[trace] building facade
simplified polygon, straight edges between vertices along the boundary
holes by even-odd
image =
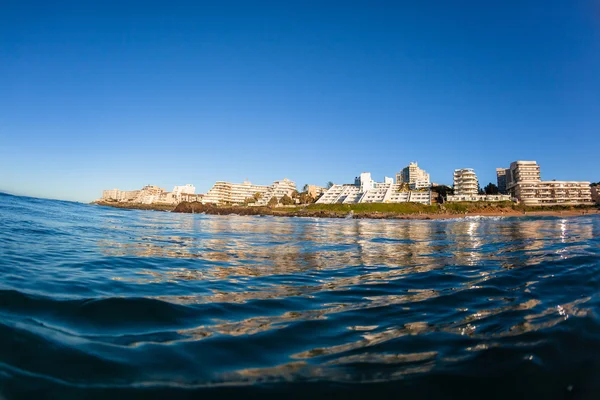
[[[165,189],[152,185],[146,185],[141,190],[127,191],[123,191],[118,189],[104,190],[102,194],[102,201],[117,202],[127,202],[145,204],[177,204],[183,201],[198,200],[200,195],[194,195],[195,188],[189,184],[182,186],[175,186],[174,192],[166,192]]]
[[[430,179],[430,175],[424,170],[418,167],[418,165],[416,162],[412,162],[400,172],[396,174],[396,183],[398,184],[407,183],[411,189],[423,189],[431,187]]]
[[[507,201],[511,201],[511,195],[506,195],[499,194],[495,195],[449,195],[445,198],[447,202],[480,202],[478,201],[487,202],[494,202]]]
[[[498,190],[500,194],[507,194],[507,183],[506,181],[507,169],[503,168],[496,168],[497,180],[497,184]]]
[[[173,193],[178,196],[182,195],[183,194],[195,194],[196,187],[191,184],[185,184],[187,185],[179,186],[175,186],[172,192]]]
[[[313,198],[314,199],[318,198],[320,196],[328,190],[326,188],[315,185],[307,185],[307,194]]]
[[[541,178],[540,168],[536,161],[516,161],[511,163],[509,168],[506,173],[507,190],[514,197],[525,205],[540,206],[567,205],[589,205],[593,204],[591,194],[590,182],[580,181],[542,181]]]
[[[375,182],[371,177],[371,173],[365,172],[355,179],[355,184],[335,184],[323,194],[316,203],[323,204],[346,204],[369,203],[397,203],[412,202],[430,205],[432,201],[431,190],[403,190],[404,185],[400,184],[396,184],[389,178],[383,182]]]
[[[478,180],[476,174],[474,170],[470,168],[465,168],[461,169],[455,169],[453,176],[453,181],[454,195],[474,196],[479,194],[479,187]]]
[[[295,183],[287,178],[280,181],[275,181],[271,186],[263,185],[255,185],[248,181],[239,184],[221,181],[216,182],[214,186],[205,194],[202,200],[204,204],[210,203],[217,204],[245,204],[249,198],[259,197],[254,203],[248,204],[257,206],[266,205],[272,197],[276,197],[278,201],[286,194],[291,197],[296,188]]]
[[[600,204],[600,185],[595,185],[590,187],[592,200],[597,204]]]

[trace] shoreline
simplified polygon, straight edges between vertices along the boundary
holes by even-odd
[[[262,207],[234,206],[216,206],[203,204],[196,202],[183,202],[175,205],[97,202],[91,204],[127,209],[151,210],[155,211],[215,215],[279,216],[284,217],[319,218],[326,218],[379,219],[426,220],[452,219],[470,217],[523,217],[532,216],[560,218],[595,215],[600,215],[600,209],[596,206],[559,210],[545,210],[541,209],[529,210],[522,210],[506,207],[487,206],[478,204],[471,205],[471,209],[466,211],[447,210],[439,206],[424,206],[425,211],[412,210],[404,212],[400,211],[385,211],[369,210],[368,208],[382,208],[376,206],[368,207],[364,210],[355,210],[350,207],[341,211],[338,207],[322,207],[316,208],[309,205],[302,207],[278,207],[274,208]]]

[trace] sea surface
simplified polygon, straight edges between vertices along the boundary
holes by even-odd
[[[600,395],[600,220],[597,215],[565,218],[536,217],[472,218],[423,221],[292,218],[274,217],[220,216],[129,210],[0,194],[0,398],[106,399],[253,398],[549,398],[599,399]]]

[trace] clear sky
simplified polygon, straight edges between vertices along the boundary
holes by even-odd
[[[495,179],[495,169],[518,159],[538,160],[543,179],[600,181],[600,3],[594,0],[414,1],[162,1],[54,1],[2,0],[0,4],[0,190],[18,194],[83,201],[100,197],[102,189],[117,188],[131,190],[152,183],[171,190],[174,185],[193,183],[203,194],[218,180],[264,184],[286,177],[302,184],[349,183],[362,171],[370,171],[378,182],[415,160],[430,173],[433,182],[450,184],[454,168],[474,167],[483,185]]]

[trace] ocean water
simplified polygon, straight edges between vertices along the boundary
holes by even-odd
[[[571,218],[471,218],[430,221],[343,220],[199,215],[116,209],[66,202],[0,195],[0,398],[112,399],[123,398],[221,398],[236,396],[259,398],[518,398],[600,399],[600,219],[596,215]]]

